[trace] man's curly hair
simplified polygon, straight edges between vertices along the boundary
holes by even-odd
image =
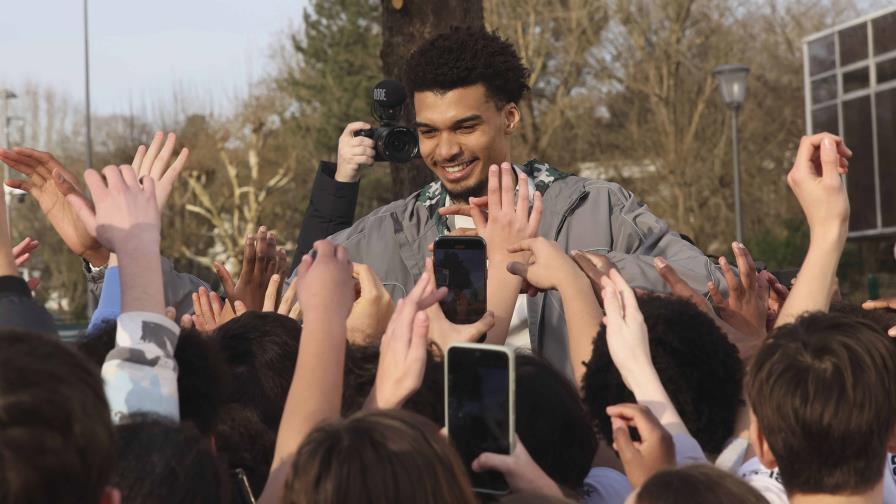
[[[688,300],[673,297],[649,294],[638,296],[638,303],[647,325],[652,362],[664,387],[689,431],[707,454],[718,455],[733,432],[737,409],[741,402],[741,387],[744,371],[737,349],[727,338],[710,317]],[[584,401],[600,433],[605,440],[612,441],[612,426],[605,410],[607,406],[622,403],[635,402],[634,396],[624,383],[609,353],[606,337],[606,329],[603,325],[594,341],[593,350],[582,384]]]
[[[406,62],[404,82],[410,94],[423,91],[446,92],[459,88],[480,84],[484,85],[490,98],[500,107],[508,103],[518,103],[529,88],[528,83],[529,71],[523,64],[513,45],[495,32],[490,32],[482,28],[453,26],[448,31],[428,39],[413,51]]]

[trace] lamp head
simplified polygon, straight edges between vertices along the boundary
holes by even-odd
[[[746,81],[749,70],[748,66],[737,64],[730,64],[716,67],[713,72],[718,82],[722,99],[726,106],[732,109],[737,109],[742,106],[746,98]]]

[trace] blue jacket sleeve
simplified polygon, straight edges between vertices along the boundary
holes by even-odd
[[[99,301],[96,309],[92,315],[87,329],[88,335],[100,327],[107,321],[115,320],[121,312],[121,292],[119,270],[118,266],[113,266],[106,269],[103,288],[100,294]]]

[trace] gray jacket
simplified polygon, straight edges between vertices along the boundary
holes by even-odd
[[[633,287],[667,293],[667,287],[654,268],[653,257],[662,255],[692,287],[705,294],[707,282],[713,281],[723,292],[727,288],[719,271],[699,249],[683,240],[631,193],[615,183],[566,175],[536,160],[519,167],[535,181],[536,188],[543,195],[543,215],[538,234],[557,243],[568,251],[576,249],[595,251],[607,255]],[[437,181],[408,197],[376,209],[349,228],[335,234],[329,239],[346,247],[352,260],[371,266],[395,298],[409,291],[423,271],[428,245],[447,230],[444,219],[436,213],[445,198]],[[550,291],[528,299],[528,317],[532,347],[559,369],[566,369],[571,377],[564,312],[559,293]]]
[[[192,294],[198,291],[201,286],[210,289],[208,284],[193,275],[176,271],[169,259],[163,256],[161,260],[165,305],[175,307],[177,322],[184,314],[193,314]],[[88,298],[91,307],[95,307],[100,297],[105,279],[106,266],[92,270],[85,260],[84,268],[87,276]]]

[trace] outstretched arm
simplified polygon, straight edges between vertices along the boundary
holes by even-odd
[[[512,315],[523,280],[507,271],[507,265],[512,261],[527,262],[530,254],[526,251],[509,252],[508,247],[522,240],[537,236],[542,210],[541,194],[536,192],[533,197],[533,204],[531,216],[529,212],[529,193],[528,180],[525,174],[518,173],[516,187],[513,182],[514,170],[510,163],[503,163],[500,168],[494,164],[489,168],[488,183],[488,216],[471,201],[470,211],[479,234],[486,241],[488,260],[487,302],[489,311],[494,313],[495,324],[488,334],[486,342],[493,344],[504,344],[508,333]]]
[[[511,253],[526,252],[531,254],[528,263],[512,262],[507,265],[508,271],[526,281],[528,285],[539,290],[555,289],[559,291],[563,305],[568,334],[570,359],[577,385],[585,374],[585,363],[590,357],[593,339],[599,330],[603,313],[594,295],[590,281],[571,258],[556,243],[541,237],[525,240],[508,248]]]
[[[835,278],[837,266],[845,244],[850,211],[846,187],[841,175],[847,172],[845,157],[851,154],[838,137],[827,132],[802,138],[793,167],[789,173],[787,179],[806,216],[810,231],[810,245],[800,271],[800,277],[783,306],[774,327],[790,323],[806,312],[827,311],[830,305],[831,289]]]
[[[320,423],[340,416],[345,348],[347,335],[346,322],[354,300],[354,282],[352,276],[352,264],[344,247],[325,241],[315,243],[316,259],[308,255],[304,256],[297,271],[298,295],[304,314],[302,333],[296,365],[280,424],[270,476],[259,502],[279,502],[292,459],[307,435]]]

